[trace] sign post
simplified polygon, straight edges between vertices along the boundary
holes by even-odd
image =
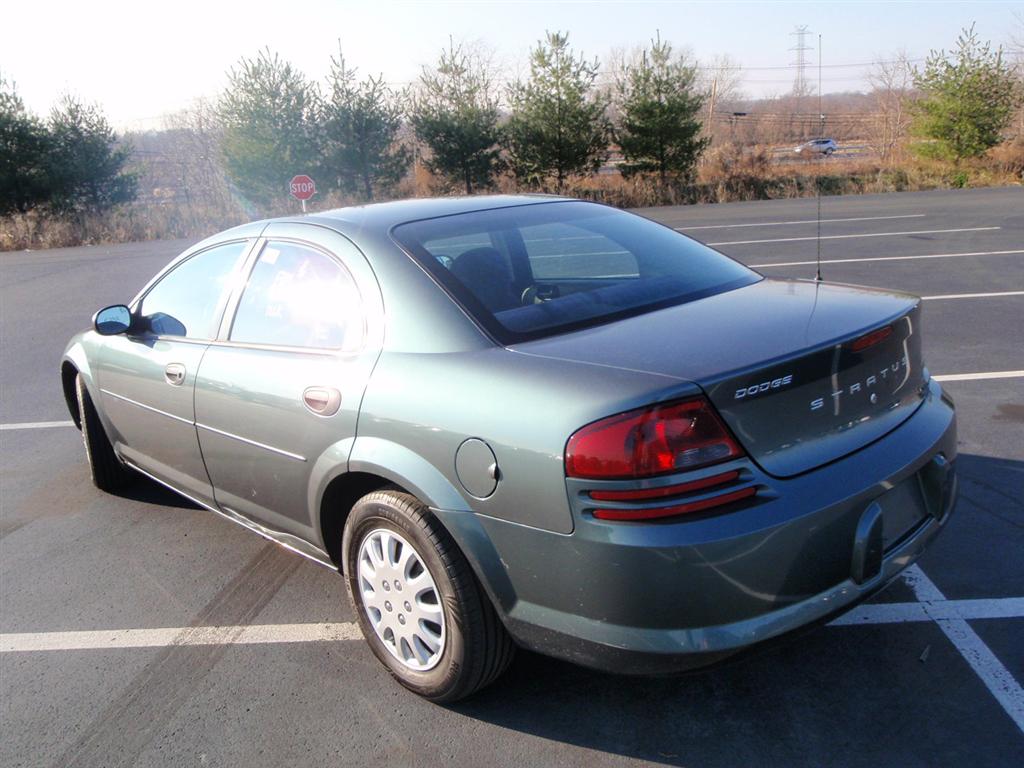
[[[289,191],[292,196],[301,201],[303,214],[306,212],[306,201],[312,197],[316,192],[315,183],[312,178],[304,174],[293,176],[289,184]]]

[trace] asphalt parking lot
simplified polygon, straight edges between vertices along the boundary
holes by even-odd
[[[493,766],[658,764],[688,766],[781,765],[1007,766],[1024,764],[1024,308],[1024,188],[827,198],[822,203],[821,256],[824,279],[911,291],[924,296],[925,362],[956,400],[959,418],[961,497],[957,513],[942,536],[905,578],[833,625],[723,667],[672,679],[620,678],[521,653],[505,677],[470,701],[443,708],[419,700],[391,681],[352,629],[353,616],[339,575],[267,542],[145,481],[122,496],[105,496],[91,486],[78,432],[68,426],[56,368],[64,343],[99,307],[128,299],[185,241],[0,254],[0,766],[370,765]],[[646,209],[643,214],[685,231],[771,276],[813,277],[816,252],[815,200]]]

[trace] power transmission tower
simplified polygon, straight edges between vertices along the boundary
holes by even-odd
[[[807,37],[810,33],[807,25],[797,25],[789,35],[797,37],[797,45],[788,50],[796,53],[796,60],[790,63],[797,68],[793,89],[793,94],[798,97],[809,95],[809,86],[806,78],[807,52],[813,50],[813,47],[808,45],[806,41]]]

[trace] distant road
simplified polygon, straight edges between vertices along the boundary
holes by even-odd
[[[865,160],[870,159],[878,159],[878,153],[867,143],[863,140],[854,140],[849,142],[837,141],[837,148],[835,152],[826,158],[819,158],[827,161],[857,159]],[[770,151],[777,162],[807,163],[809,159],[819,159],[818,155],[803,156],[794,151],[798,143],[771,146]]]

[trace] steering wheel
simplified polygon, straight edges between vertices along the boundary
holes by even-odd
[[[544,303],[560,297],[561,293],[558,284],[537,286],[536,284],[532,284],[524,289],[521,295],[521,301],[524,306]]]

